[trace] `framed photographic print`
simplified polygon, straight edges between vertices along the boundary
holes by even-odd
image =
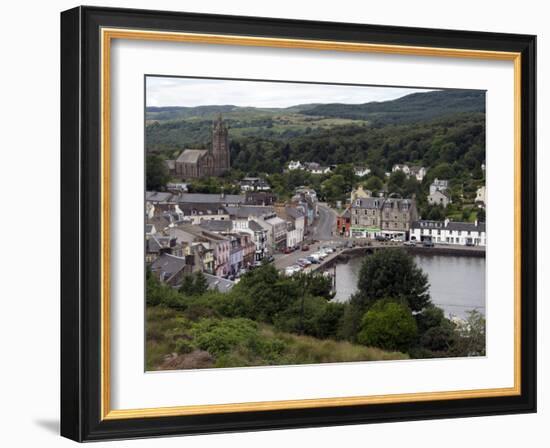
[[[78,7],[61,14],[62,322],[61,434],[78,441],[536,412],[535,36],[87,7]]]

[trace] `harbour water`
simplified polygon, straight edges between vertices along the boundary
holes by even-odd
[[[447,316],[456,316],[462,318],[466,317],[467,312],[474,309],[484,314],[486,301],[485,292],[485,258],[481,257],[455,256],[449,255],[415,255],[414,259],[418,266],[427,274],[430,285],[430,293],[433,303],[443,309]],[[352,294],[356,292],[357,281],[363,257],[352,257],[347,263],[339,263],[336,267],[336,295],[335,300],[343,302],[347,301]]]

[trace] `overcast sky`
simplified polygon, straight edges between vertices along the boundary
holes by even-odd
[[[374,101],[383,101],[395,99],[411,93],[429,91],[424,89],[393,87],[351,86],[252,81],[222,80],[155,77],[148,76],[146,80],[147,106],[182,106],[191,107],[205,105],[230,105],[267,108],[276,107],[287,107],[300,104],[315,103],[338,103],[359,104]]]

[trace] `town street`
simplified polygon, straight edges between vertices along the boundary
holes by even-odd
[[[318,218],[314,224],[312,231],[311,239],[320,241],[329,240],[333,239],[336,229],[336,222],[337,216],[335,211],[327,205],[323,203],[318,203]]]
[[[289,254],[275,254],[275,267],[281,270],[296,263],[299,258],[303,258],[315,252],[320,248],[326,246],[333,246],[344,241],[336,236],[336,220],[337,216],[335,211],[327,205],[318,203],[318,217],[314,222],[311,234],[306,240],[312,240],[317,242],[309,244],[309,251],[298,250]]]

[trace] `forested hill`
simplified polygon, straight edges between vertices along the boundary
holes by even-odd
[[[361,104],[322,104],[303,111],[303,114],[308,115],[367,120],[376,124],[398,124],[418,122],[461,112],[485,112],[485,92],[476,90],[443,90],[421,93],[414,93],[392,101],[376,102]]]
[[[485,92],[477,90],[441,90],[435,91],[410,94],[395,100],[360,104],[344,104],[338,103],[297,105],[286,108],[265,108],[243,107],[231,105],[215,105],[191,107],[147,107],[146,112],[146,118],[149,122],[154,121],[158,122],[191,119],[211,119],[221,112],[227,118],[241,118],[253,116],[266,118],[289,114],[301,114],[309,116],[364,120],[379,125],[417,122],[462,112],[485,112]]]
[[[314,161],[325,165],[350,163],[390,170],[394,163],[408,163],[421,164],[429,168],[441,163],[456,164],[458,170],[479,169],[485,158],[485,93],[480,91],[448,90],[411,94],[396,100],[358,105],[340,104],[316,104],[298,105],[285,109],[261,109],[230,106],[218,106],[151,108],[147,110],[146,144],[148,153],[157,153],[168,159],[175,158],[183,148],[206,148],[210,144],[213,118],[220,112],[229,126],[232,168],[248,173],[260,172],[280,173],[289,160]]]

